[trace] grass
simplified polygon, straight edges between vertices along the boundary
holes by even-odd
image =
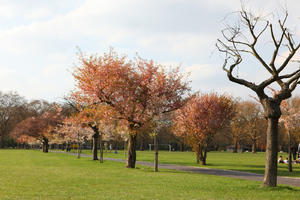
[[[124,167],[124,163],[106,161],[101,165],[97,162],[93,161],[89,158],[84,158],[78,159],[74,156],[63,154],[50,153],[46,154],[39,151],[23,150],[1,150],[0,153],[0,200],[13,199],[53,199],[57,200],[62,199],[107,199],[111,200],[116,199],[183,199],[270,199],[299,199],[300,195],[300,188],[295,187],[281,186],[274,188],[260,188],[261,182],[250,181],[198,174],[161,169],[158,173],[153,172],[152,168],[140,166],[136,169],[128,169]]]
[[[207,165],[203,167],[209,168],[226,169],[231,170],[251,172],[260,174],[264,174],[265,166],[265,152],[259,152],[255,154],[249,152],[239,153],[225,152],[209,152],[207,159]],[[196,161],[195,156],[193,152],[177,152],[159,151],[159,162],[166,164],[176,164],[190,166],[196,166],[201,167]],[[300,177],[300,164],[293,164],[293,172],[288,172],[288,164],[278,164],[278,176]],[[137,161],[146,161],[153,162],[154,158],[154,153],[150,151],[137,151]],[[103,157],[121,158],[125,159],[124,151],[118,151],[118,154],[114,154],[113,152],[105,152]],[[91,154],[91,150],[86,150],[82,153]],[[284,158],[289,156],[285,153],[280,153]]]

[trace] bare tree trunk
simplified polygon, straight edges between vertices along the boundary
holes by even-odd
[[[99,140],[100,144],[100,163],[103,163],[103,139],[102,134],[103,133],[99,134],[99,136],[100,142]]]
[[[129,133],[131,134],[129,134],[128,143],[127,163],[126,166],[128,168],[135,168],[136,158],[136,145],[137,139],[136,134]]]
[[[277,183],[277,166],[278,146],[278,121],[279,117],[276,117],[272,118],[268,118],[267,138],[266,151],[266,157],[265,172],[262,186],[267,186],[276,187]]]
[[[157,172],[158,172],[158,145],[157,132],[154,136],[154,149],[155,153],[154,166],[154,171]]]
[[[48,139],[44,137],[42,143],[42,150],[44,153],[48,153],[49,146],[48,142],[50,141]]]
[[[98,152],[98,141],[99,133],[97,132],[95,133],[94,134],[92,138],[93,138],[93,146],[92,148],[93,160],[98,160],[97,152],[98,154],[97,150]]]
[[[256,153],[257,152],[256,149],[256,140],[253,140],[252,143],[252,153]]]
[[[289,172],[292,172],[292,159],[291,144],[291,137],[289,129],[288,132],[288,152],[289,156],[288,160],[289,158],[288,162],[288,166]]]
[[[237,153],[238,147],[238,143],[236,139],[234,142],[234,146],[233,153]]]

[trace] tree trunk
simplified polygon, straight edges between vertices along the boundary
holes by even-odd
[[[253,140],[252,143],[252,153],[256,153],[257,152],[256,149],[256,140]]]
[[[77,157],[79,160],[80,156],[80,143],[79,134],[77,134]]]
[[[49,142],[47,138],[43,138],[42,145],[42,150],[44,153],[48,153],[49,146],[48,142]]]
[[[237,153],[238,147],[238,142],[236,141],[235,140],[234,145],[233,153]]]
[[[103,145],[104,147],[103,143],[103,139],[102,134],[103,133],[99,134],[99,137],[100,141],[99,139],[100,145],[100,163],[103,163]]]
[[[97,132],[92,136],[93,140],[92,147],[93,160],[98,160],[98,155],[97,157],[98,149],[98,141],[99,133]]]
[[[196,144],[193,148],[194,152],[195,152],[196,158],[196,163],[199,164],[200,164],[200,144],[198,145],[196,147]]]
[[[129,168],[135,168],[136,158],[136,145],[137,139],[136,134],[134,134],[130,133],[129,136],[128,141],[128,145],[127,162],[126,167]]]
[[[4,134],[1,134],[0,139],[1,137],[1,143],[0,141],[1,148],[4,148],[5,146],[5,141]]]
[[[140,151],[144,151],[145,149],[144,144],[145,146],[145,139],[143,136],[141,139],[140,147]]]
[[[292,172],[292,158],[291,143],[291,137],[289,129],[288,132],[288,155],[289,153],[288,162],[288,166],[289,172]]]
[[[155,153],[154,166],[154,171],[157,172],[158,172],[158,145],[157,132],[154,136],[154,149]]]
[[[207,150],[207,148],[205,147],[201,147],[200,150],[200,165],[206,165]]]
[[[183,152],[184,150],[184,146],[183,142],[180,142],[180,151]]]
[[[268,123],[267,134],[266,155],[266,156],[265,172],[262,187],[267,186],[276,187],[277,183],[277,166],[278,146],[278,121],[279,117],[275,117],[273,118],[269,117],[268,119],[267,117]]]
[[[199,164],[200,164],[200,154],[196,154],[196,163]]]
[[[127,144],[127,140],[125,140],[124,143],[124,154],[125,160],[127,158],[126,149]]]
[[[293,161],[294,160],[298,159],[297,158],[297,147],[294,145],[292,148]]]
[[[66,152],[70,152],[70,142],[67,142],[66,145]]]

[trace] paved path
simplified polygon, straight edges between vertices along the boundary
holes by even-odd
[[[263,176],[262,174],[258,174],[247,172],[236,171],[230,170],[217,169],[198,167],[169,164],[159,164],[159,168],[178,170],[196,173],[199,173],[213,175],[242,179],[250,180],[261,181],[263,180]],[[279,176],[278,175],[277,182],[279,184],[285,184],[287,185],[300,187],[300,178],[285,177]],[[153,166],[153,163],[141,161],[137,161],[136,164],[147,166]],[[125,162],[127,161],[123,159],[111,158],[104,158],[104,160],[107,160],[121,162]],[[83,157],[91,157],[91,155],[83,154],[80,155]],[[60,153],[65,153],[67,152],[57,151],[53,151],[51,152]],[[78,155],[75,153],[69,153],[67,154],[74,155]]]

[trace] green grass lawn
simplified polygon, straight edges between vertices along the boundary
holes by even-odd
[[[207,165],[203,167],[212,168],[225,169],[251,172],[260,174],[264,174],[265,166],[265,152],[259,152],[255,154],[249,152],[240,153],[224,152],[209,152],[207,159]],[[195,156],[193,152],[177,152],[159,151],[159,162],[166,164],[175,164],[191,166],[197,166],[201,167],[196,161]],[[293,172],[288,172],[288,164],[278,164],[278,175],[283,176],[300,177],[300,164],[293,165]],[[154,158],[154,152],[148,151],[137,151],[137,160],[142,161],[146,161],[153,162]],[[121,158],[125,159],[124,151],[118,151],[118,154],[114,154],[113,152],[105,152],[103,157]],[[285,153],[278,153],[285,158],[289,156]],[[91,154],[91,150],[83,150],[85,151],[82,153]]]
[[[152,168],[140,166],[136,169],[128,169],[124,167],[124,163],[106,161],[100,165],[99,162],[93,161],[89,158],[84,158],[78,159],[74,156],[63,154],[50,153],[46,154],[39,151],[25,150],[0,150],[0,200],[9,199],[82,199],[128,199],[132,200],[139,199],[161,199],[165,200],[170,199],[226,199],[296,199],[300,199],[300,188],[295,187],[281,186],[274,188],[260,188],[261,182],[243,180],[184,172],[161,169],[158,173],[153,172]]]

